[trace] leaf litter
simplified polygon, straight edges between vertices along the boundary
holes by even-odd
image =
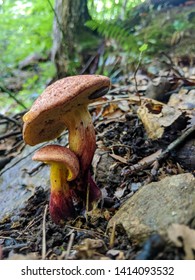
[[[166,104],[142,95],[147,87],[149,79],[147,75],[137,74],[137,85],[140,96],[132,95],[136,90],[133,78],[123,85],[114,85],[109,94],[97,103],[90,106],[90,111],[93,117],[97,138],[97,148],[93,163],[93,170],[95,179],[103,194],[103,199],[95,209],[88,213],[83,213],[74,220],[68,221],[62,226],[55,225],[51,220],[48,211],[44,212],[49,200],[49,191],[44,189],[40,186],[36,187],[34,193],[28,200],[25,207],[19,211],[4,218],[0,223],[0,259],[16,259],[20,258],[37,259],[152,259],[175,259],[194,258],[192,251],[194,247],[194,231],[187,226],[180,231],[179,225],[174,235],[169,230],[169,238],[173,241],[172,245],[157,234],[149,239],[143,244],[133,244],[122,227],[117,226],[112,233],[107,231],[108,222],[126,200],[136,192],[146,183],[160,180],[166,176],[188,171],[188,165],[184,163],[180,164],[175,149],[168,151],[168,156],[159,160],[159,155],[173,142],[181,136],[186,128],[194,128],[194,116],[193,93],[194,89],[190,89],[188,84],[188,92],[182,91],[189,80],[178,76],[173,70],[169,75],[171,82],[171,88],[178,93],[174,104],[172,94],[170,103]],[[0,143],[3,159],[18,155],[24,148],[22,141],[21,124],[13,126],[13,121],[7,120],[9,124],[4,133]],[[6,163],[1,166],[2,171],[6,173]],[[19,116],[12,116],[16,122],[20,122]],[[182,237],[183,242],[179,241],[178,237]],[[193,104],[188,107],[184,104]],[[37,172],[31,175],[36,176]],[[45,237],[45,243],[42,242]]]

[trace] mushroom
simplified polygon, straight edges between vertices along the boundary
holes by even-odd
[[[96,141],[94,128],[91,116],[88,110],[88,104],[100,97],[106,94],[110,86],[110,79],[107,77],[99,75],[79,75],[75,76],[67,77],[57,81],[46,88],[44,92],[39,96],[30,109],[24,116],[23,138],[26,143],[33,146],[39,143],[51,140],[59,136],[66,127],[69,131],[69,147],[78,156],[81,166],[81,171],[83,174],[89,169],[96,147]]]
[[[79,173],[79,162],[75,154],[67,148],[57,145],[48,145],[43,147],[36,151],[32,159],[36,161],[41,161],[45,163],[50,165],[50,175],[51,189],[49,209],[51,217],[54,222],[58,224],[62,222],[63,220],[68,219],[75,216],[75,209],[73,204],[72,195],[72,191],[70,185],[70,181],[75,180]]]

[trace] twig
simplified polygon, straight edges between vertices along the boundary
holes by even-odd
[[[195,131],[195,125],[194,125],[189,128],[190,129],[185,130],[183,134],[178,138],[168,145],[166,149],[159,154],[158,152],[156,156],[157,157],[151,157],[151,160],[149,160],[146,162],[142,162],[132,165],[129,170],[124,170],[122,175],[126,176],[134,173],[138,171],[143,170],[156,162],[155,170],[156,169],[157,169],[159,165],[158,163],[167,157],[171,151],[177,147],[180,144],[191,134]]]
[[[123,169],[123,170],[121,175],[126,177],[128,175],[133,174],[142,170],[143,170],[154,163],[159,155],[161,154],[161,150],[157,150],[159,151],[155,152],[149,156],[141,160],[135,164],[131,166],[130,166],[128,170]]]
[[[76,231],[85,233],[93,237],[98,237],[105,236],[105,233],[103,232],[101,233],[96,231],[85,229],[83,229],[76,227],[68,225],[65,226],[65,227],[70,229],[74,229]]]
[[[105,43],[104,40],[98,48],[96,53],[94,54],[96,55],[91,56],[82,69],[81,68],[80,74],[84,74],[89,67],[92,63],[93,61],[97,62],[95,61],[98,60],[101,54],[102,55],[104,52]],[[91,74],[94,74],[96,70],[95,68],[94,71],[90,71]]]
[[[98,54],[96,53],[95,55],[91,56],[82,69],[81,68],[80,74],[84,74],[87,69],[88,69],[91,64],[95,59],[96,57],[97,59]]]
[[[115,236],[116,226],[116,222],[114,222],[112,229],[109,243],[109,247],[112,248],[113,248],[115,240]]]
[[[46,218],[48,206],[47,204],[45,207],[43,218],[42,233],[42,259],[44,260],[46,256],[46,229],[45,231],[46,225]]]
[[[18,141],[15,145],[13,145],[9,152],[6,153],[6,155],[10,153],[11,151],[15,150],[17,150],[15,149],[19,147],[20,151],[25,147],[25,142],[24,144],[23,140]]]
[[[17,244],[5,247],[2,248],[2,250],[3,252],[15,249],[20,249],[29,245],[28,243],[24,243],[20,244]]]
[[[37,163],[39,164],[30,171],[26,171],[27,174],[31,176],[39,170],[41,166],[44,166],[45,164],[41,162],[42,163]]]
[[[86,201],[86,221],[88,224],[88,219],[89,205],[89,182],[87,185]]]
[[[135,81],[135,85],[136,93],[138,93],[138,87],[137,80],[136,76],[140,66],[142,58],[142,52],[140,52],[139,57],[138,64],[137,65],[133,76]]]
[[[73,231],[70,236],[69,243],[68,241],[67,249],[65,257],[65,260],[67,260],[70,254],[70,250],[71,250],[75,235]]]
[[[195,131],[195,125],[194,125],[189,128],[190,129],[185,130],[183,134],[177,139],[170,144],[168,146],[157,158],[158,162],[159,161],[165,158],[170,152],[170,151],[174,149],[186,139],[189,135]]]
[[[2,140],[11,136],[15,136],[16,135],[21,134],[21,131],[17,131],[15,132],[11,132],[3,134],[5,135],[0,136],[0,140]]]
[[[11,92],[4,87],[5,86],[0,85],[0,90],[3,92],[8,94],[9,96],[10,97],[15,100],[18,104],[19,105],[25,109],[27,109],[27,107],[19,100],[15,97],[16,96],[11,93],[13,92]]]
[[[14,161],[13,165],[9,166],[10,167],[5,168],[0,172],[0,176],[16,165],[27,158],[31,155],[37,150],[41,147],[45,145],[43,143],[42,145],[28,153],[27,155],[21,158],[15,162]],[[25,166],[25,163],[24,164]]]
[[[22,125],[20,122],[11,117],[6,116],[2,114],[0,114],[0,118],[3,119],[7,120],[14,123],[15,124],[21,127]]]
[[[32,219],[28,224],[24,230],[20,232],[17,238],[18,239],[27,232],[27,229],[28,231],[31,227],[35,226],[39,221],[40,223],[41,217],[41,215],[38,215],[38,216]]]
[[[30,156],[31,155],[37,150],[41,147],[45,145],[44,143],[42,144],[36,148],[34,149],[25,156],[24,156],[18,160],[8,167],[3,169],[0,173],[0,176],[16,165],[20,162],[24,160]],[[61,139],[62,137],[64,138],[67,134],[68,136],[68,131],[66,131],[57,139]],[[65,147],[67,144],[64,144]],[[57,142],[58,144],[58,141]]]

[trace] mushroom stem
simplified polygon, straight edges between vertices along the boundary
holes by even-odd
[[[51,191],[49,208],[52,219],[57,224],[68,218],[76,216],[75,215],[75,211],[71,196],[71,192],[68,181],[67,182],[68,175],[68,171],[65,165],[61,163],[50,163],[51,168],[50,173]]]
[[[69,131],[69,146],[70,150],[74,152],[77,156],[79,160],[80,164],[80,173],[78,177],[75,181],[80,194],[76,197],[83,197],[83,203],[85,206],[86,201],[88,186],[89,183],[89,211],[93,206],[93,202],[97,202],[101,197],[101,191],[93,180],[89,171],[94,154],[96,147],[96,139],[94,127],[92,121],[92,119],[87,107],[87,103],[82,105],[78,105],[65,115],[65,119],[66,119],[65,123]]]
[[[89,168],[91,164],[94,154],[96,147],[96,140],[94,127],[92,121],[92,119],[87,107],[87,104],[82,104],[84,105],[79,105],[74,108],[73,108],[67,113],[66,114],[65,119],[65,123],[69,131],[69,147],[77,156],[80,162],[81,169],[81,173],[84,174]]]
[[[88,171],[88,180],[87,178],[88,182],[89,186],[90,186],[89,191],[89,204],[88,206],[89,210],[93,208],[93,204],[98,202],[99,200],[102,196],[101,190],[100,189],[96,184],[91,175],[90,171]]]
[[[54,222],[58,224],[67,219],[71,218],[75,216],[75,210],[72,198],[72,189],[74,186],[74,182],[70,182],[75,180],[79,174],[79,162],[75,154],[67,148],[57,145],[48,145],[37,150],[32,159],[37,161],[41,161],[49,165],[50,165],[50,176],[51,188],[50,203],[49,208],[51,217]]]

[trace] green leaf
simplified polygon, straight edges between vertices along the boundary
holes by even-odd
[[[144,43],[139,49],[140,52],[143,52],[147,50],[148,46],[149,45]]]

